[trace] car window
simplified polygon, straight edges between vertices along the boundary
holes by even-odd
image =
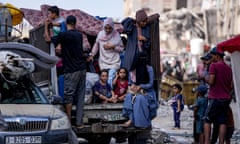
[[[48,103],[47,99],[46,98],[40,90],[31,80],[27,79],[23,79],[16,81],[7,81],[3,79],[0,79],[0,103],[3,104],[44,104]]]

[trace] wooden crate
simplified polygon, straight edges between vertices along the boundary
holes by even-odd
[[[185,101],[185,105],[190,105],[194,104],[196,97],[196,93],[194,93],[193,94],[192,89],[198,86],[199,84],[198,82],[190,81],[188,82],[184,82],[183,85],[183,89],[182,94],[184,95]]]

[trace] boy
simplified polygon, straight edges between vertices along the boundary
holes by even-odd
[[[206,85],[199,85],[197,89],[196,88],[197,95],[197,97],[198,95],[197,100],[194,107],[194,119],[196,123],[196,132],[199,136],[199,143],[201,144],[205,143],[204,142],[203,125],[204,123],[203,119],[204,115],[207,105],[207,98],[205,97],[205,93],[206,94],[208,89]]]
[[[183,97],[181,93],[182,89],[182,86],[179,84],[174,84],[173,87],[173,93],[174,95],[171,100],[172,102],[171,107],[172,105],[174,116],[174,128],[172,129],[180,129],[180,115],[183,108],[181,107],[185,106],[183,104]]]
[[[108,77],[108,70],[103,69],[100,73],[100,80],[96,82],[93,88],[94,92],[94,103],[106,103],[111,102],[115,103],[117,102],[117,98],[114,93],[110,85],[110,84],[107,83]]]

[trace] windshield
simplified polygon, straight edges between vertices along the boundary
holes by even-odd
[[[21,80],[13,81],[8,81],[5,79],[1,77],[0,80],[0,104],[47,104],[48,102],[46,98],[40,90],[30,79],[26,78],[21,78]]]

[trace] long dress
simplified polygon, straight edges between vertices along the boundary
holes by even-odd
[[[129,93],[126,95],[123,106],[123,116],[126,117],[131,120],[133,124],[135,127],[146,128],[151,127],[151,120],[157,115],[158,103],[156,97],[156,93],[153,87],[153,80],[154,76],[153,69],[151,66],[147,66],[147,70],[149,75],[149,82],[145,84],[140,84],[141,88],[144,89],[145,93],[146,94],[137,94],[135,97],[133,94]]]
[[[143,76],[147,75],[146,65],[149,64],[150,54],[150,25],[148,24],[143,27],[140,28],[142,33],[138,34],[139,31],[136,29],[138,29],[137,24],[135,20],[131,18],[127,18],[122,21],[122,24],[125,30],[122,32],[127,34],[127,42],[125,54],[124,59],[124,67],[127,68],[128,71],[135,71],[136,73],[134,74],[136,78],[136,79],[135,83],[138,85],[144,82],[144,83],[148,82],[148,79],[145,77]],[[148,41],[143,41],[139,42],[138,37],[140,35],[144,36],[147,40]],[[141,42],[141,46],[139,45]]]

